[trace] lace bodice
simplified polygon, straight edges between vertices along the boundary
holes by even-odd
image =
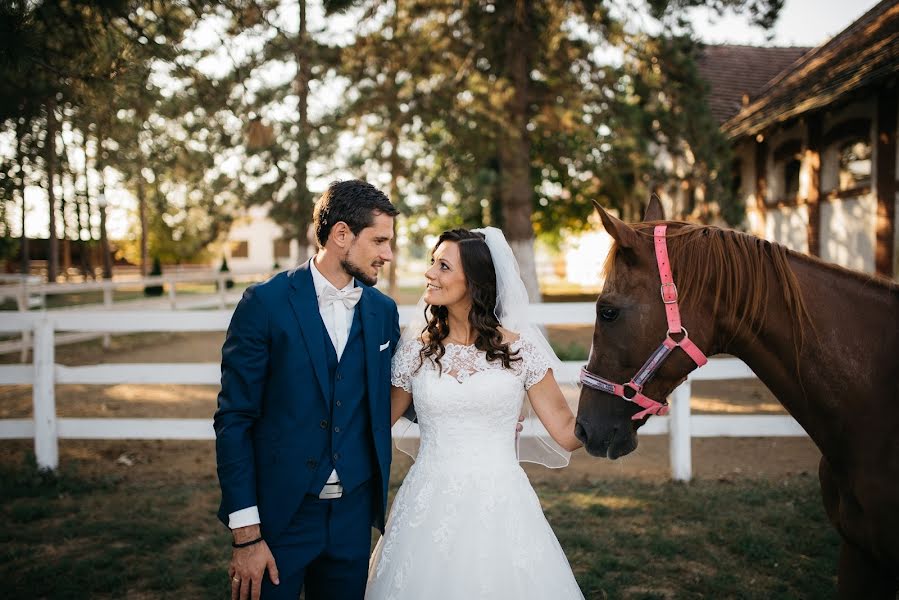
[[[484,353],[471,346],[446,345],[442,372],[428,359],[419,369],[421,341],[402,342],[392,361],[392,383],[412,393],[419,425],[421,445],[416,459],[394,499],[385,535],[378,543],[371,560],[366,600],[393,600],[493,598],[584,600],[568,562],[541,510],[540,503],[515,455],[515,427],[526,390],[543,379],[551,364],[536,345],[524,338],[510,344],[521,358],[506,370],[500,361],[488,362]]]
[[[486,464],[497,461],[515,460],[515,428],[526,390],[543,379],[550,366],[549,360],[535,345],[524,337],[509,344],[512,351],[517,350],[521,360],[514,361],[509,369],[504,368],[501,361],[488,361],[485,353],[472,346],[446,344],[446,354],[441,358],[442,373],[431,359],[426,359],[419,369],[421,344],[420,339],[403,342],[394,356],[392,366],[392,384],[412,393],[421,436],[421,445],[417,459],[440,458],[471,466],[471,459]]]

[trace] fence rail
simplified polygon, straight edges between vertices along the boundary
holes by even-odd
[[[0,332],[34,332],[34,356],[32,365],[0,365],[0,384],[32,384],[33,419],[0,419],[0,439],[34,439],[38,467],[54,469],[58,466],[58,439],[155,439],[210,440],[215,438],[211,419],[117,418],[58,418],[56,413],[55,384],[160,384],[217,385],[221,379],[218,363],[175,363],[107,364],[70,367],[54,363],[56,332],[193,332],[224,331],[229,323],[231,310],[182,312],[162,311],[125,311],[33,312],[0,314]],[[696,437],[742,437],[805,436],[805,432],[792,417],[779,415],[690,415],[691,386],[693,381],[754,378],[753,372],[741,361],[731,358],[711,359],[706,366],[695,371],[672,395],[672,409],[669,417],[652,417],[641,430],[642,435],[669,434],[672,477],[677,480],[689,480],[692,476],[691,438]],[[590,303],[544,303],[533,307],[532,316],[536,322],[546,325],[571,324],[593,324],[594,306]],[[557,378],[562,385],[576,384],[581,362],[564,362]],[[415,307],[403,306],[400,310],[401,323],[407,324]]]
[[[108,280],[71,283],[47,283],[37,276],[12,275],[0,278],[0,283],[17,282],[12,285],[0,285],[0,300],[11,298],[15,300],[18,312],[27,312],[33,308],[46,308],[46,295],[74,294],[99,291],[103,293],[102,306],[107,309],[114,309],[114,291],[121,289],[131,289],[149,286],[161,286],[168,294],[168,307],[172,310],[183,308],[197,309],[215,307],[223,310],[229,304],[235,304],[240,294],[228,293],[227,281],[259,281],[272,276],[271,272],[248,271],[224,272],[206,269],[188,269],[157,276],[119,278]],[[178,283],[215,283],[216,293],[178,301],[177,288]],[[21,362],[26,362],[29,351],[32,347],[30,330],[23,330],[20,340],[0,341],[0,353],[21,352]],[[82,331],[55,336],[56,345],[82,342],[102,336],[104,349],[110,346],[109,332],[86,333]],[[122,302],[120,306],[147,304],[160,305],[153,299]],[[84,310],[84,306],[73,306],[57,310]]]

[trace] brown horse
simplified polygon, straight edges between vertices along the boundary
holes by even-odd
[[[691,340],[708,356],[724,352],[742,358],[808,433],[822,453],[819,474],[826,513],[842,537],[838,576],[840,595],[846,598],[894,598],[899,585],[899,285],[834,266],[746,234],[707,226],[669,222],[666,237],[674,281],[678,289],[681,318]],[[616,240],[606,265],[606,282],[596,304],[597,316],[587,372],[618,383],[627,383],[665,337],[667,324],[653,239],[653,227],[665,218],[659,202],[652,200],[643,223],[626,225],[596,205],[606,231]],[[590,454],[615,459],[637,448],[637,430],[650,416],[632,420],[642,408],[620,397],[585,386],[581,390],[576,432]],[[641,391],[646,397],[662,402],[696,365],[677,347]]]

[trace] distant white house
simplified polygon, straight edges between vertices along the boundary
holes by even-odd
[[[262,272],[274,269],[287,269],[296,265],[300,259],[299,243],[295,240],[284,240],[282,228],[268,217],[268,208],[264,206],[252,206],[245,210],[244,214],[234,222],[228,234],[223,250],[231,270],[241,272],[257,271]]]

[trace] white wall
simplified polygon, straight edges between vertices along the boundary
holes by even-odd
[[[852,269],[870,273],[875,272],[876,224],[877,201],[875,192],[856,197],[826,198],[827,194],[839,189],[839,149],[845,140],[835,140],[832,144],[822,149],[821,162],[822,197],[820,205],[820,250],[822,259]],[[868,136],[873,150],[870,186],[874,187],[876,180],[876,102],[872,99],[851,104],[840,110],[826,115],[824,121],[825,132],[842,122],[851,119],[863,118],[872,119]]]
[[[765,221],[765,238],[782,244],[795,251],[808,253],[808,210],[806,205],[784,207],[768,207]]]
[[[875,222],[877,203],[875,194],[868,194],[860,197],[830,200],[821,204],[820,250],[822,259],[849,268],[870,273],[875,271]]]

